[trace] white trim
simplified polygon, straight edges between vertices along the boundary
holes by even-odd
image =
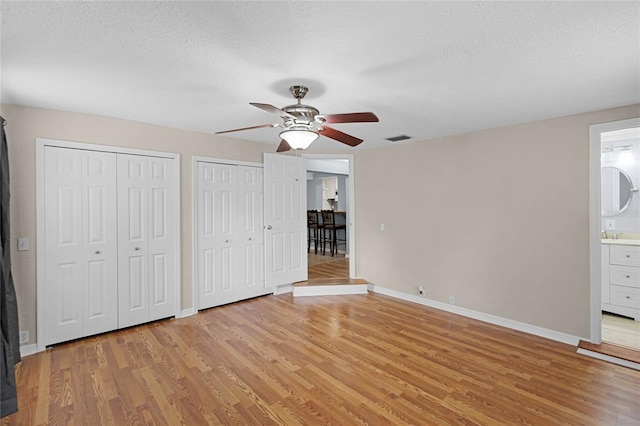
[[[198,310],[197,308],[198,296],[197,298],[198,289],[197,285],[198,279],[197,273],[198,269],[197,259],[198,255],[198,239],[196,235],[197,227],[197,213],[196,209],[197,201],[197,163],[204,160],[202,159],[206,157],[197,157],[193,156],[191,164],[192,172],[191,192],[192,208],[192,225],[191,229],[192,251],[192,308],[197,314]]]
[[[37,258],[36,267],[36,304],[36,326],[37,352],[44,351],[46,348],[44,336],[44,327],[42,323],[45,312],[45,301],[43,297],[37,297],[45,294],[45,279],[46,275],[45,260],[45,214],[44,216],[45,197],[44,186],[45,188],[44,151],[45,143],[50,141],[36,138],[36,213],[37,217],[36,230],[36,254]]]
[[[354,156],[351,154],[304,154],[301,156],[312,159],[322,159],[326,160],[337,159],[347,159],[349,163],[349,172],[347,182],[349,194],[348,200],[349,224],[349,233],[348,238],[350,242],[349,245],[349,251],[346,255],[350,258],[349,267],[349,276],[352,280],[356,278],[356,223],[355,219],[356,215],[355,202],[355,173]]]
[[[590,273],[590,342],[599,345],[602,341],[602,329],[601,325],[602,319],[601,288],[601,231],[600,227],[601,213],[600,205],[601,133],[611,131],[635,127],[640,127],[640,118],[635,118],[598,124],[589,126],[589,229]]]
[[[23,357],[35,354],[35,353],[39,352],[37,344],[28,344],[30,345],[26,345],[20,346],[20,353],[21,357]]]
[[[92,151],[107,152],[136,155],[140,155],[176,159],[180,159],[180,154],[176,153],[158,151],[134,149],[126,147],[113,146],[79,142],[42,138],[36,138],[36,147],[40,144],[44,146],[51,146]]]
[[[123,154],[140,155],[173,159],[176,166],[176,192],[178,196],[178,203],[181,203],[181,154],[148,150],[133,149],[129,148],[68,141],[43,138],[35,138],[36,168],[36,210],[37,218],[36,237],[37,247],[36,251],[37,259],[37,291],[36,295],[37,309],[37,318],[36,331],[37,341],[36,345],[38,352],[45,350],[44,328],[41,322],[44,320],[45,300],[37,295],[44,295],[45,275],[45,224],[44,209],[45,205],[44,182],[45,177],[44,168],[44,151],[46,146]],[[177,208],[175,225],[177,230],[176,247],[175,296],[176,301],[174,315],[178,318],[181,314],[181,275],[182,263],[181,248],[182,244],[181,225],[181,209]]]
[[[578,348],[577,353],[601,360],[619,365],[637,370],[640,370],[640,364],[630,361],[619,358],[596,352],[586,349]]]
[[[514,330],[523,332],[574,346],[578,345],[580,338],[572,335],[517,321],[480,312],[465,308],[425,298],[404,293],[375,285],[373,285],[373,291],[382,294],[403,300],[415,303],[456,314]]]
[[[197,314],[197,309],[196,311],[195,307],[191,307],[193,308],[182,309],[180,313],[180,317],[176,316],[176,318],[183,318]]]
[[[293,284],[286,284],[278,286],[274,287],[273,295],[280,295],[292,292],[294,287]]]
[[[367,284],[345,284],[339,285],[322,285],[316,286],[312,285],[298,286],[293,286],[293,297],[306,296],[318,296],[341,295],[368,294]]]
[[[176,218],[175,223],[177,235],[175,243],[176,257],[176,270],[175,274],[176,284],[174,289],[176,302],[174,306],[174,314],[177,319],[181,315],[182,307],[182,302],[181,298],[182,290],[182,280],[181,276],[182,266],[182,255],[181,251],[182,243],[182,235],[181,231],[182,227],[181,213],[182,197],[181,182],[182,178],[181,171],[181,154],[174,154],[168,158],[173,158],[176,166],[176,190],[178,207],[176,210]]]
[[[192,156],[192,164],[195,165],[198,161],[210,163],[222,164],[238,166],[242,166],[262,168],[264,167],[263,163],[251,162],[242,161],[216,158],[199,156]]]

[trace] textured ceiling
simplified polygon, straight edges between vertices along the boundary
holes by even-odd
[[[383,139],[404,134],[418,140],[625,105],[640,103],[640,2],[236,2],[1,2],[1,102],[97,114],[210,133],[217,131],[279,121],[277,117],[248,104],[255,101],[281,107],[294,103],[287,87],[301,82],[311,89],[304,101],[325,113],[372,111],[380,117],[380,123],[338,124],[333,127],[366,140],[358,149],[392,144]],[[223,136],[279,144],[278,130],[269,128],[228,134]],[[343,145],[322,137],[313,145],[326,149],[343,149]]]

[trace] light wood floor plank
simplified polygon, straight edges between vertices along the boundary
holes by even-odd
[[[410,424],[433,425],[468,424],[597,425],[640,424],[640,372],[577,354],[574,347],[377,294],[297,298],[287,295],[263,297],[207,310],[187,318],[161,321],[63,344],[23,359],[16,369],[20,412],[1,420],[0,425],[99,425],[152,424],[159,425],[252,424],[304,425],[327,424]]]

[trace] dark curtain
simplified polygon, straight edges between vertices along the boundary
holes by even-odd
[[[17,302],[11,271],[10,248],[10,231],[9,222],[10,216],[9,205],[10,201],[9,182],[9,168],[6,136],[4,127],[7,122],[0,116],[1,129],[0,134],[0,262],[0,324],[2,339],[0,347],[0,418],[4,417],[17,411],[17,395],[14,365],[20,361],[19,332]]]

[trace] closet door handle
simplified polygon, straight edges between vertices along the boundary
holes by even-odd
[[[229,243],[229,240],[225,240],[225,243]]]
[[[140,249],[140,247],[135,247],[134,249],[135,251],[139,251]]]
[[[97,255],[101,254],[101,251],[100,250],[96,250],[95,253]]]
[[[248,240],[251,241],[252,241],[252,238],[250,236]]]

